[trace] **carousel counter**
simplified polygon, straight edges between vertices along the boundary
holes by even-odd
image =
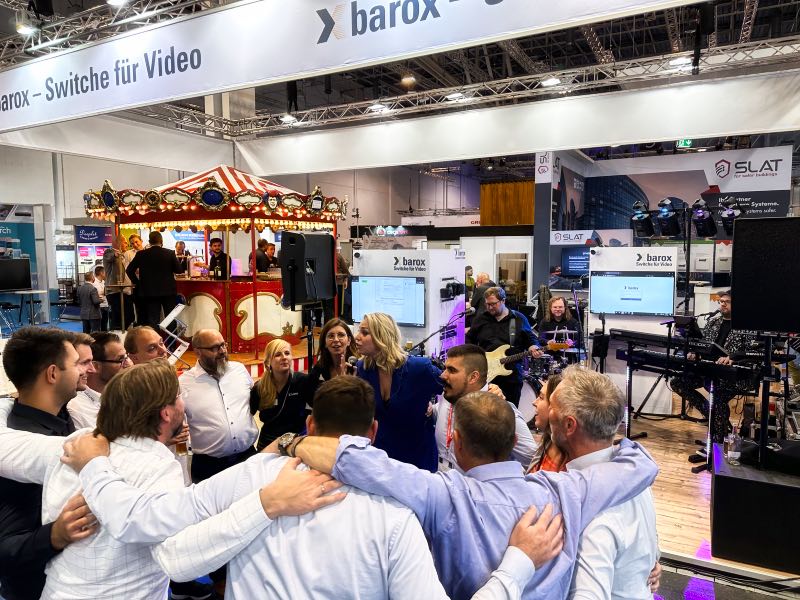
[[[214,280],[201,278],[183,279],[178,278],[177,283],[178,293],[186,297],[187,307],[182,316],[189,326],[188,335],[198,330],[208,328],[220,331],[228,344],[230,352],[236,353],[251,352],[255,351],[257,320],[258,342],[260,349],[270,339],[277,337],[293,337],[299,335],[302,325],[301,313],[283,308],[279,302],[283,293],[281,279],[259,280],[255,284],[258,299],[254,299],[254,282],[248,278],[229,280]]]

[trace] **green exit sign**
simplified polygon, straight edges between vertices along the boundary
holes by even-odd
[[[683,149],[687,149],[692,147],[693,143],[692,139],[681,139],[677,141],[677,147]]]

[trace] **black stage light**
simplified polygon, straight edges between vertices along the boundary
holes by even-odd
[[[734,200],[726,198],[720,200],[720,206],[722,210],[721,219],[724,231],[729,236],[733,236],[734,230],[734,221],[742,215],[744,214],[744,211],[738,203]]]
[[[692,207],[692,214],[691,218],[695,228],[696,233],[698,237],[715,237],[717,233],[717,227],[712,214],[708,209],[705,199],[700,198],[695,201]]]
[[[672,202],[669,198],[664,198],[658,204],[659,210],[657,217],[662,236],[668,237],[672,237],[681,235],[680,219],[674,210]]]
[[[650,214],[648,205],[643,201],[639,200],[634,203],[633,208],[634,214],[631,218],[631,225],[635,237],[640,238],[647,238],[651,237],[655,234],[654,225]]]

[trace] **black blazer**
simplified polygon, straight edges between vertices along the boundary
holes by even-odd
[[[138,296],[143,297],[172,296],[177,295],[177,287],[174,276],[175,273],[181,273],[185,271],[185,267],[180,264],[174,251],[158,246],[154,246],[137,252],[126,271],[132,283],[137,286]]]

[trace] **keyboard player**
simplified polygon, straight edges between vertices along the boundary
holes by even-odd
[[[712,442],[721,443],[728,431],[730,411],[729,402],[737,395],[747,391],[750,385],[749,381],[741,382],[731,379],[714,379],[714,400],[713,415],[709,415],[709,401],[697,390],[702,387],[708,390],[711,382],[696,375],[684,373],[685,374],[671,378],[670,385],[673,391],[678,394],[709,419]],[[730,366],[733,362],[730,356],[744,351],[755,339],[755,334],[731,329],[731,294],[729,290],[719,294],[719,313],[710,318],[703,329],[703,339],[712,342],[725,349],[729,356],[718,357],[715,362]],[[687,358],[694,360],[694,356],[690,354]],[[705,448],[699,453],[704,456]]]

